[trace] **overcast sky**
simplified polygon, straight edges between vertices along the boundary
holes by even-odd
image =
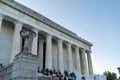
[[[108,71],[116,72],[118,75],[117,67],[120,66],[120,25],[120,0],[15,0],[34,10],[38,12],[48,18],[59,24],[75,33],[79,36],[83,38],[88,41],[93,43],[92,52],[92,58],[94,70],[95,75],[96,74],[101,74],[105,71],[110,70]]]

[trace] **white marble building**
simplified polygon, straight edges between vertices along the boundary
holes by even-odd
[[[47,18],[40,14],[12,0],[0,0],[0,63],[1,63],[5,66],[6,66],[12,63],[16,55],[20,52],[22,45],[20,45],[21,40],[20,33],[21,30],[27,30],[34,31],[36,34],[36,36],[33,41],[32,51],[32,55],[33,54],[38,56],[38,64],[40,68],[41,69],[46,68],[60,70],[62,73],[65,69],[66,70],[69,72],[77,71],[79,74],[84,75],[93,75],[93,69],[91,55],[91,49],[92,43],[89,42],[79,37],[74,33],[70,31],[56,23]]]

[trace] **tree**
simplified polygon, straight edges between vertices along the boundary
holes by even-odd
[[[113,72],[107,71],[106,70],[103,74],[106,76],[107,80],[117,80],[117,74]]]

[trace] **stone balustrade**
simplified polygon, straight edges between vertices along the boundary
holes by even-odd
[[[12,70],[13,64],[8,64],[10,65],[3,67],[5,68],[0,69],[0,80],[11,80]]]

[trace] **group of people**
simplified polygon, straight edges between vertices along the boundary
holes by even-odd
[[[54,68],[54,70],[48,69],[43,69],[40,71],[38,72],[41,73],[44,75],[51,77],[55,77],[59,79],[60,80],[76,80],[76,76],[73,72],[69,74],[67,71],[64,71],[63,75],[60,70],[56,71]]]

